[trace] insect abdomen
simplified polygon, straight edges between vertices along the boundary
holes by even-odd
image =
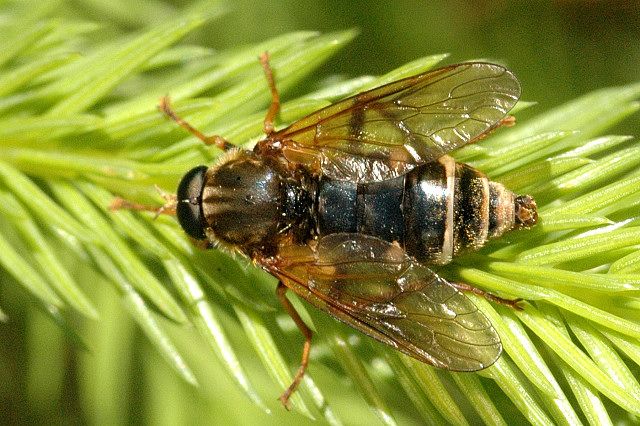
[[[318,186],[318,231],[320,235],[342,232],[357,232],[376,236],[387,241],[396,242],[405,248],[408,253],[420,261],[435,264],[444,264],[465,248],[478,249],[490,238],[499,236],[516,225],[532,225],[536,221],[535,204],[529,196],[518,197],[498,183],[489,181],[485,175],[465,164],[457,163],[450,157],[444,156],[437,161],[424,164],[397,178],[379,182],[357,184],[352,182],[321,179]]]

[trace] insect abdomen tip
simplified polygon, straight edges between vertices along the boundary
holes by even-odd
[[[515,213],[515,222],[516,226],[528,228],[536,224],[538,219],[537,206],[535,200],[529,195],[519,195],[514,199]]]

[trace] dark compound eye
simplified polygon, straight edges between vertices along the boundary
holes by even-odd
[[[179,223],[185,232],[192,237],[198,240],[202,240],[206,239],[205,228],[207,226],[205,220],[201,204],[204,185],[205,174],[207,170],[207,166],[198,166],[185,174],[180,183],[177,190],[177,201],[176,212]]]

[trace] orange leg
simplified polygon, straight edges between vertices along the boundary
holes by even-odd
[[[516,120],[515,116],[509,115],[505,116],[500,122],[499,126],[511,127],[515,125],[516,124]]]
[[[269,56],[268,52],[263,52],[260,56],[260,62],[263,68],[271,93],[272,101],[264,120],[264,127],[263,125],[264,133],[268,136],[274,132],[274,124],[273,124],[275,117],[279,111],[280,105],[280,99],[274,80],[272,68],[270,67],[269,60]]]
[[[298,387],[304,375],[308,365],[311,345],[312,332],[301,318],[291,303],[286,297],[287,287],[281,282],[279,282],[276,291],[276,293],[281,303],[287,312],[291,317],[305,338],[305,342],[303,348],[301,364],[291,384],[279,398],[279,399],[286,409],[289,410],[288,400]]]
[[[233,146],[223,138],[217,135],[207,136],[202,133],[175,113],[175,112],[171,107],[169,98],[165,96],[161,98],[160,103],[158,106],[159,110],[179,125],[202,141],[207,145],[214,145],[220,149],[225,151],[231,149]]]
[[[497,123],[494,127],[479,135],[468,143],[473,144],[483,140],[493,133],[496,130],[501,127],[513,127],[516,123],[516,118],[511,115],[507,115]]]
[[[110,210],[114,211],[123,209],[130,210],[156,212],[156,217],[161,214],[172,215],[176,215],[176,209],[177,199],[175,194],[170,194],[163,191],[158,187],[156,185],[156,189],[165,200],[165,204],[159,207],[157,206],[146,205],[133,202],[127,200],[119,197],[114,198],[109,207]]]
[[[464,283],[454,282],[450,282],[454,287],[461,291],[466,291],[471,292],[484,298],[491,302],[504,305],[517,310],[523,310],[523,307],[517,304],[523,300],[521,298],[513,299],[506,299],[472,286],[468,284]]]

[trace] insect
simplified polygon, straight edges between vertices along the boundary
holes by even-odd
[[[528,195],[518,196],[468,165],[456,163],[447,153],[481,138],[508,120],[507,114],[520,97],[520,86],[514,75],[502,66],[478,62],[453,65],[416,75],[352,96],[311,114],[278,131],[273,124],[280,103],[266,52],[260,57],[273,99],[264,121],[265,138],[251,151],[236,149],[221,136],[205,136],[177,115],[164,98],[159,109],[201,140],[226,151],[213,166],[198,166],[184,175],[175,195],[161,210],[175,213],[183,230],[193,238],[244,255],[278,279],[277,296],[305,338],[301,364],[290,387],[279,398],[285,406],[304,375],[308,364],[312,333],[284,294],[289,290],[335,318],[372,337],[423,362],[452,371],[476,371],[492,365],[502,353],[500,338],[490,322],[460,290],[471,290],[490,299],[515,306],[515,301],[505,300],[462,283],[452,283],[438,276],[429,266],[447,264],[456,254],[481,247],[486,241],[514,228],[530,227],[538,221],[535,201]]]

